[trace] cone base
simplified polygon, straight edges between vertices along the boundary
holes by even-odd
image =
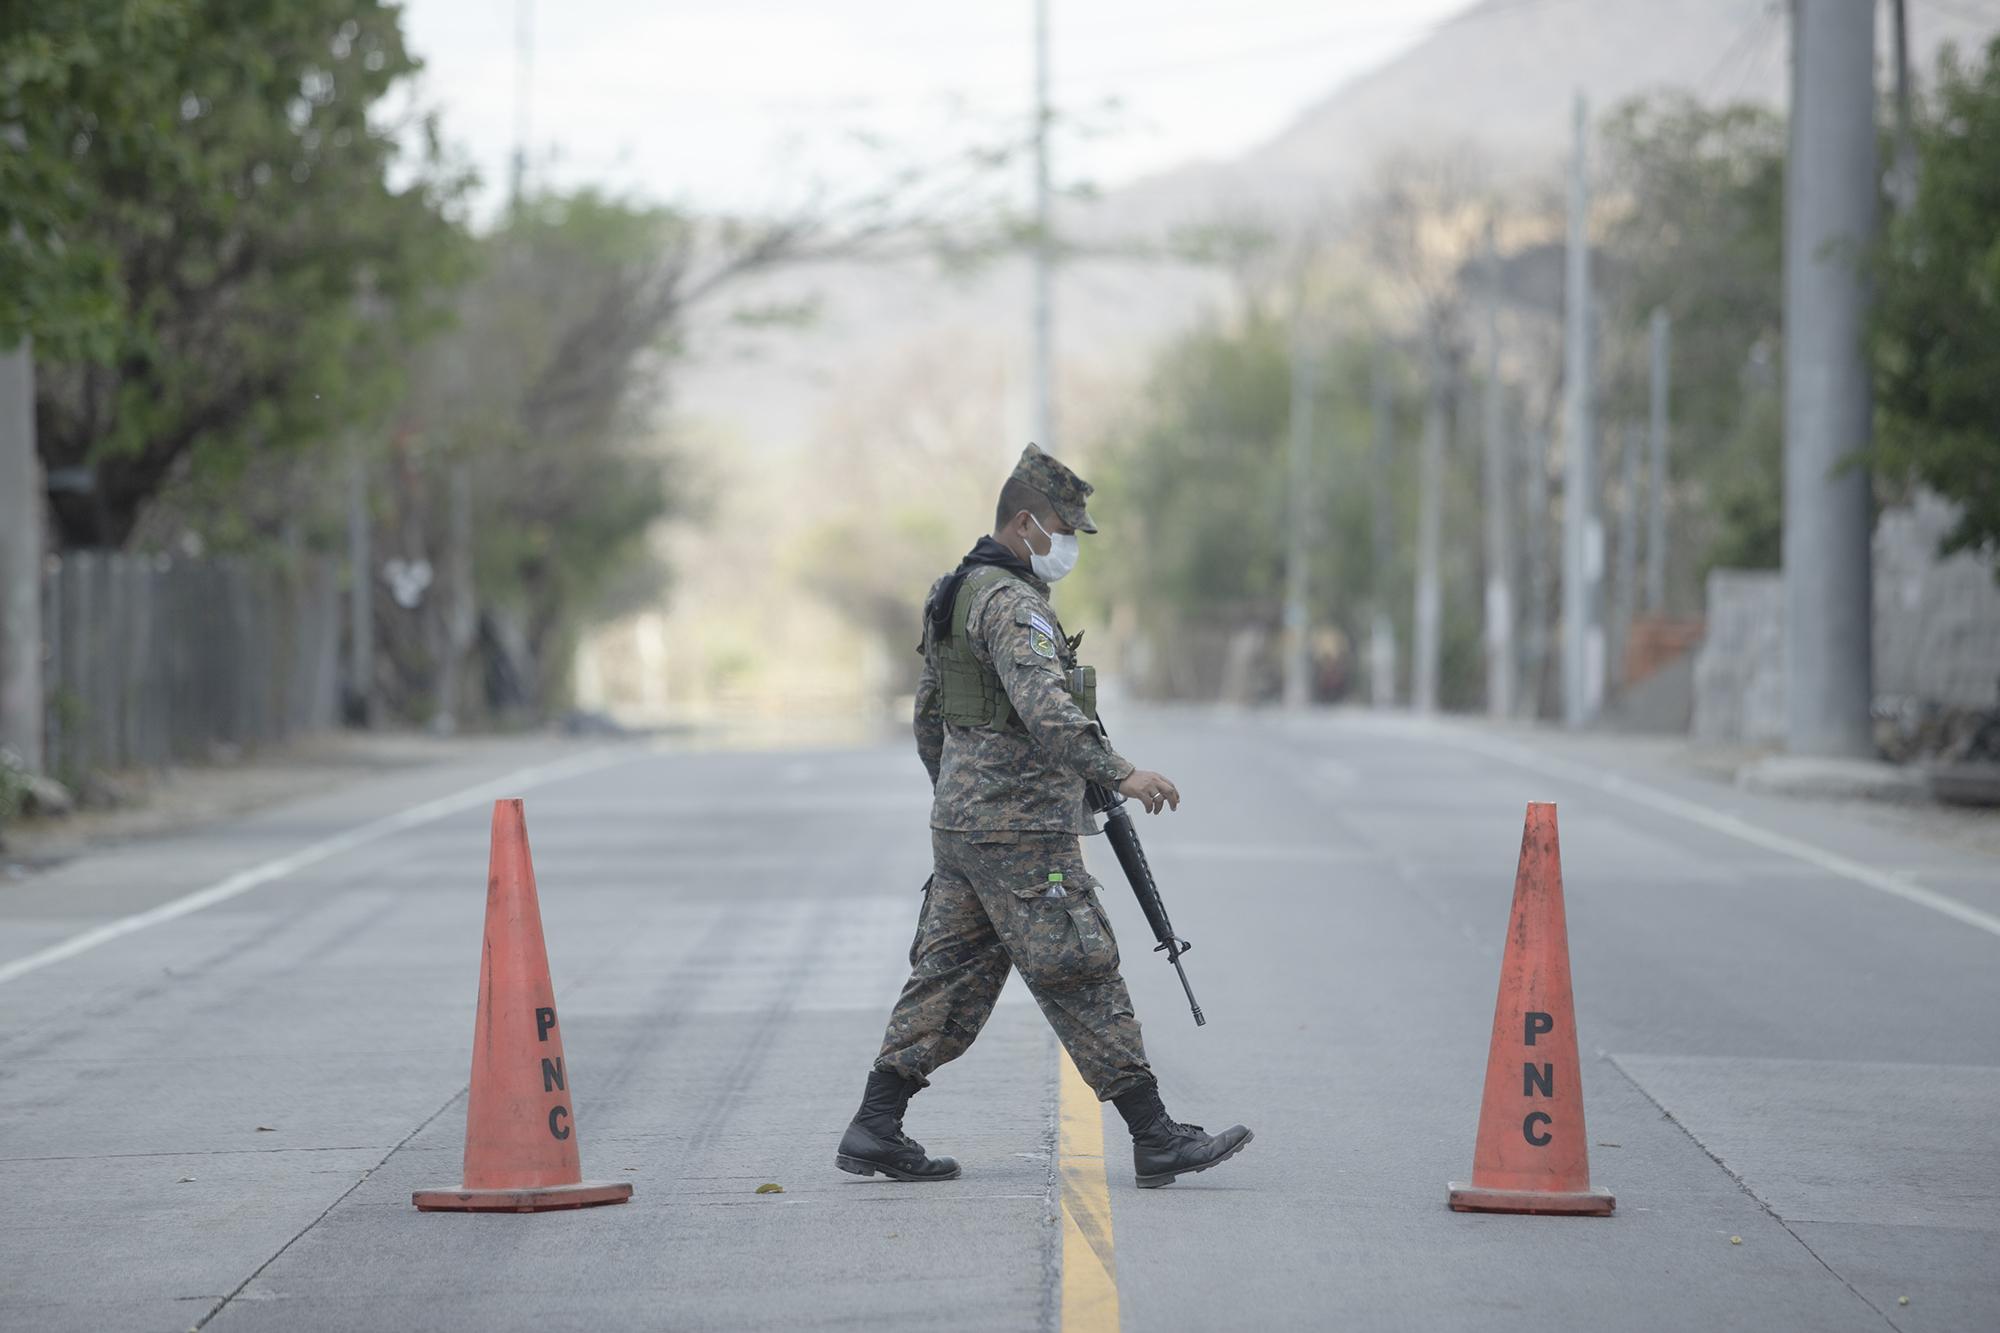
[[[1448,1200],[1453,1211],[1499,1212],[1503,1213],[1607,1216],[1613,1212],[1615,1201],[1613,1194],[1605,1187],[1592,1187],[1584,1191],[1554,1191],[1497,1189],[1450,1182]]]
[[[458,1189],[414,1191],[412,1197],[413,1204],[421,1211],[470,1211],[533,1212],[623,1203],[633,1195],[632,1183],[622,1182],[582,1182],[573,1184],[515,1189]]]

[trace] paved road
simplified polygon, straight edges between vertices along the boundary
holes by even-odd
[[[1258,1141],[1227,1167],[1156,1192],[1133,1190],[1123,1125],[1068,1097],[1057,1048],[1015,982],[976,1048],[914,1103],[911,1129],[966,1164],[961,1182],[909,1187],[837,1174],[829,1163],[902,972],[927,854],[922,773],[904,744],[792,752],[545,748],[506,757],[542,768],[506,776],[476,762],[394,775],[208,832],[94,856],[0,893],[0,1327],[41,1330],[742,1328],[1515,1329],[2000,1329],[2000,867],[1823,807],[1755,797],[1643,766],[1614,747],[1354,715],[1299,721],[1189,713],[1128,723],[1126,752],[1180,780],[1187,806],[1143,825],[1211,1024],[1196,1031],[1123,888],[1108,897],[1168,1103],[1185,1119],[1253,1124]],[[629,1206],[532,1217],[416,1214],[409,1191],[458,1180],[490,798],[525,793],[588,1173],[636,1183]],[[1445,1181],[1467,1173],[1523,805],[1559,802],[1594,1175],[1620,1198],[1611,1220],[1466,1216],[1445,1209]]]

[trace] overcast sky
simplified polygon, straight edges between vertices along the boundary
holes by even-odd
[[[1032,97],[1033,7],[1029,0],[532,0],[531,154],[545,183],[596,181],[649,200],[725,209],[752,208],[788,197],[779,176],[836,175],[852,163],[839,146],[857,129],[882,134],[924,156],[941,154],[1023,122]],[[1059,180],[1110,186],[1195,158],[1232,156],[1267,137],[1341,82],[1406,48],[1467,0],[1051,0],[1054,101],[1105,132],[1062,139],[1056,165]],[[447,137],[468,154],[487,183],[483,214],[504,189],[516,124],[517,0],[406,0],[406,32],[428,65],[422,93],[443,110]]]

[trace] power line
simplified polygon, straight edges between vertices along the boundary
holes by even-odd
[[[1696,81],[1695,86],[1705,94],[1714,94],[1722,75],[1740,62],[1748,67],[1753,61],[1746,59],[1768,36],[1781,13],[1780,5],[1773,0],[1767,0],[1760,10],[1745,20],[1738,29],[1736,36],[1716,62]]]

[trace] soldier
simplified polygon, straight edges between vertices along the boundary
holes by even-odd
[[[906,1105],[935,1069],[965,1052],[986,1022],[1011,968],[1017,968],[1087,1084],[1121,1113],[1133,1135],[1136,1184],[1151,1189],[1234,1156],[1253,1136],[1240,1124],[1214,1136],[1168,1117],[1146,1057],[1111,928],[1083,862],[1077,836],[1097,831],[1083,799],[1086,780],[1115,788],[1153,813],[1179,806],[1178,788],[1160,773],[1140,769],[1113,751],[1094,724],[1095,694],[1049,602],[1050,587],[1078,561],[1078,533],[1097,532],[1084,504],[1093,488],[1031,443],[1000,492],[993,535],[982,537],[954,572],[938,580],[927,597],[913,731],[935,792],[931,821],[934,861],[911,954],[913,969],[890,1018],[858,1112],[841,1140],[835,1162],[844,1171],[908,1181],[952,1180],[961,1173],[953,1158],[933,1158],[902,1130]]]

